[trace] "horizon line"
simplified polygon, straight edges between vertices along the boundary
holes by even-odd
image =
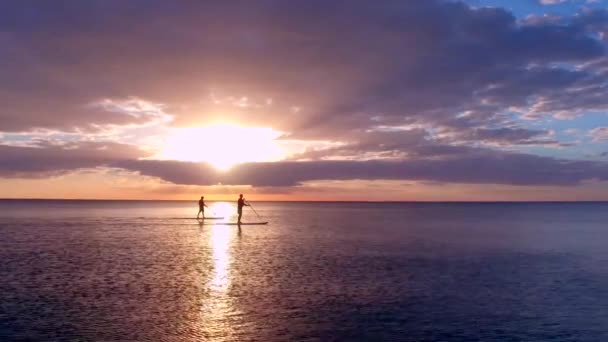
[[[247,201],[250,202],[285,203],[608,203],[608,200],[263,200]],[[0,201],[17,201],[21,200],[30,201],[97,201],[101,202],[108,201],[143,202],[187,202],[198,201],[198,198],[188,199],[119,199],[105,198],[99,199],[77,198],[0,198]],[[235,200],[206,200],[206,202],[230,202]]]

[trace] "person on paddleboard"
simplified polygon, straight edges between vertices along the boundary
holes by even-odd
[[[244,197],[243,199],[243,194],[240,194],[239,197],[237,204],[238,217],[238,221],[236,221],[240,224],[241,223],[242,211],[243,206],[249,206],[245,201]]]
[[[201,197],[198,203],[199,203],[199,210],[197,214],[197,220],[202,212],[203,220],[205,217],[204,208],[207,207],[204,201],[204,196],[201,196]]]

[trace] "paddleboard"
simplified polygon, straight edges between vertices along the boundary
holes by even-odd
[[[216,222],[214,223],[208,223],[205,225],[227,225],[231,226],[242,225],[266,225],[269,223],[267,222],[243,222],[239,224],[240,223],[232,222]]]
[[[169,218],[159,218],[159,219],[178,220],[185,220],[190,219],[199,220],[203,220],[202,216],[198,218],[194,217],[171,217]],[[224,219],[224,217],[205,217],[204,220],[215,220]]]

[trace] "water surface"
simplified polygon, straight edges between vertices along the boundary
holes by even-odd
[[[60,340],[219,341],[608,341],[608,204],[596,203],[565,204],[553,203],[519,204],[381,203],[256,203],[255,208],[269,226],[242,226],[200,225],[193,217],[197,210],[195,202],[47,201],[0,201],[0,341]],[[234,221],[234,203],[213,203],[210,209]],[[256,215],[247,209],[243,221],[258,221]]]

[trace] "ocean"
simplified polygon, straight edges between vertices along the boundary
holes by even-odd
[[[225,220],[199,222],[191,218],[196,216],[197,202],[145,201],[83,201],[1,200],[0,211],[0,341],[540,341],[608,341],[608,203],[287,203],[253,202],[256,213],[246,207],[243,222],[268,221],[267,226],[225,226],[218,223],[235,221],[236,203],[210,202],[206,215],[226,216]]]

